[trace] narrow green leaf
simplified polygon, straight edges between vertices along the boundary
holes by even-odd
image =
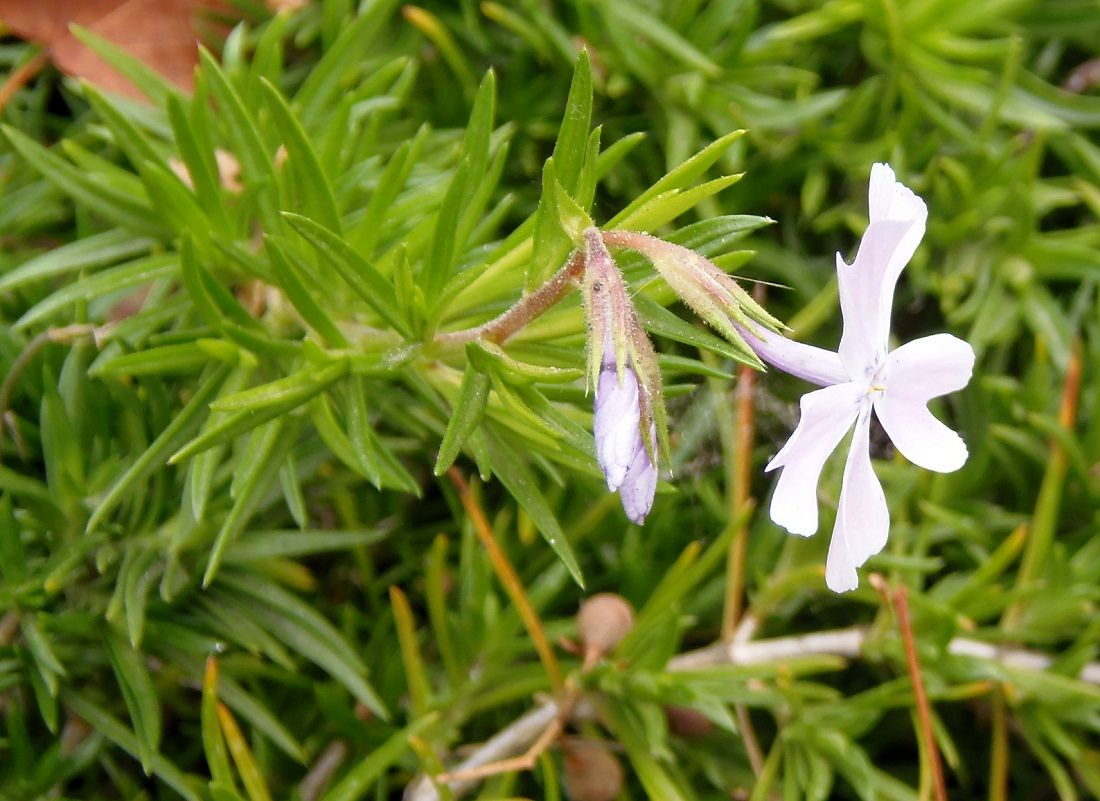
[[[628,214],[616,217],[616,227],[646,231],[653,230],[669,222],[701,202],[740,180],[743,175],[737,174],[718,178],[684,190],[671,190],[656,196],[646,203],[636,208]]]
[[[453,686],[461,684],[464,679],[452,634],[447,597],[447,551],[448,543],[446,537],[441,534],[435,538],[426,559],[424,576],[428,614],[435,645],[442,660],[446,675]]]
[[[554,184],[555,198],[555,205],[559,219],[559,223],[575,247],[583,247],[583,231],[595,226],[593,221],[575,200],[569,196],[560,183],[555,180]]]
[[[51,502],[51,497],[48,487],[42,482],[12,470],[0,464],[0,488],[16,496],[20,496],[42,502]]]
[[[432,239],[428,254],[418,278],[418,283],[423,290],[429,312],[433,312],[440,293],[445,283],[452,275],[459,250],[463,245],[456,237],[460,216],[468,198],[468,181],[471,175],[469,158],[465,158],[453,174],[446,194],[435,219]]]
[[[324,442],[334,456],[355,472],[376,486],[380,486],[381,478],[376,465],[372,460],[365,459],[361,451],[355,447],[337,419],[327,396],[323,394],[313,400],[310,406],[310,415],[314,426]]]
[[[75,502],[84,492],[85,467],[84,454],[77,441],[73,423],[60,396],[57,382],[49,365],[43,365],[43,391],[39,424],[42,453],[48,487],[62,508]]]
[[[605,224],[604,228],[611,229],[619,226],[622,220],[627,218],[654,198],[672,190],[685,188],[701,175],[722,156],[745,131],[736,130],[718,139],[672,170],[639,195],[621,211]]]
[[[199,521],[203,520],[207,503],[213,483],[216,469],[221,460],[225,448],[224,444],[212,447],[198,454],[188,467],[184,490],[184,506],[183,517]],[[239,391],[249,379],[252,369],[248,366],[238,366],[224,382],[219,394],[224,397]],[[201,429],[200,436],[214,429],[228,420],[231,414],[213,411],[208,416]],[[185,527],[178,529],[183,532]]]
[[[139,196],[122,192],[68,161],[14,128],[5,125],[0,128],[14,148],[26,161],[52,183],[81,204],[134,232],[161,239],[167,236],[168,232],[160,223],[154,210]]]
[[[242,718],[248,721],[257,732],[261,733],[293,760],[302,765],[306,764],[307,758],[304,748],[290,733],[274,713],[227,676],[220,675],[218,685],[219,695],[226,705]]]
[[[389,715],[377,694],[366,678],[366,668],[362,661],[331,625],[308,605],[276,586],[238,573],[220,583],[232,588],[233,593],[243,593],[242,599],[254,599],[247,609],[252,616],[287,646],[326,671],[383,720],[388,720]]]
[[[185,232],[181,238],[179,258],[182,281],[192,302],[202,318],[208,325],[217,326],[222,322],[223,317],[211,294],[207,290],[203,278],[204,268],[200,265],[196,251],[193,238],[189,233]]]
[[[414,338],[419,339],[423,337],[427,315],[426,301],[422,288],[417,284],[404,242],[397,246],[397,252],[393,259],[394,266],[393,281],[398,308]]]
[[[141,745],[138,737],[114,717],[80,693],[67,689],[63,694],[63,702],[92,727],[97,732],[134,757],[140,759]],[[153,753],[150,757],[150,765],[152,772],[186,801],[202,801],[201,796],[193,790],[191,780],[170,761],[159,754]]]
[[[425,672],[423,655],[418,642],[416,621],[407,597],[395,584],[389,587],[389,595],[396,628],[409,698],[410,709],[415,717],[422,717],[428,712],[430,693],[428,681]]]
[[[339,783],[322,797],[322,801],[356,801],[364,797],[374,782],[392,765],[410,749],[409,742],[410,738],[420,735],[423,731],[436,722],[438,716],[433,714],[415,721],[405,728],[393,734],[381,745],[373,750],[369,756],[351,768]]]
[[[314,221],[296,214],[284,212],[283,216],[299,234],[303,236],[337,271],[357,294],[388,323],[404,335],[408,333],[397,308],[392,284],[372,265],[366,261],[338,236]]]
[[[39,627],[37,617],[25,617],[20,623],[23,639],[38,665],[44,670],[56,676],[68,676],[67,671],[55,654],[47,639]],[[56,685],[53,691],[56,692]]]
[[[338,235],[341,231],[340,219],[331,185],[311,142],[298,119],[280,92],[266,77],[261,77],[261,85],[270,109],[287,151],[286,167],[294,177],[295,184],[301,200],[300,206],[307,215]]]
[[[90,83],[82,82],[82,92],[96,113],[104,122],[110,131],[115,142],[126,155],[131,164],[136,168],[144,162],[151,162],[167,169],[167,164],[145,135],[97,90]]]
[[[483,175],[488,161],[490,138],[494,127],[496,99],[496,79],[494,69],[488,69],[475,96],[466,130],[463,148],[463,153],[470,163],[470,174],[474,176]]]
[[[596,162],[595,176],[597,180],[604,177],[631,152],[647,138],[645,132],[637,132],[627,135],[615,141],[600,153]]]
[[[287,27],[292,15],[276,13],[274,18],[263,28],[247,66],[247,82],[250,89],[250,97],[255,98],[263,93],[263,81],[269,81],[275,86],[283,86],[285,47],[290,38],[287,33]]]
[[[0,498],[0,574],[7,585],[13,587],[21,583],[27,577],[25,550],[23,546],[19,525],[14,515],[14,509],[11,494],[5,492]]]
[[[272,156],[268,153],[250,114],[241,97],[222,70],[217,61],[205,48],[200,48],[200,58],[205,78],[208,82],[233,147],[234,153],[240,161],[242,176],[256,204],[261,223],[268,234],[280,231],[281,222],[277,209],[276,179]]]
[[[280,460],[273,456],[278,449],[288,450],[294,438],[290,433],[284,431],[284,418],[277,418],[254,430],[250,444],[254,443],[253,458],[245,460],[238,468],[239,486],[233,504],[216,537],[203,576],[202,587],[208,587],[215,578],[226,548],[242,530],[261,502],[263,494],[274,477]]]
[[[590,132],[586,147],[585,156],[577,183],[577,187],[572,196],[583,211],[590,210],[594,201],[595,191],[599,178],[600,148],[602,132],[602,126],[597,126]]]
[[[28,284],[81,270],[112,264],[148,251],[154,243],[150,238],[137,236],[123,229],[112,229],[105,232],[92,234],[49,250],[4,273],[0,278],[0,293],[8,293],[22,288]]]
[[[384,224],[387,213],[401,191],[406,185],[428,139],[429,128],[426,124],[421,126],[413,138],[402,143],[388,161],[363,216],[348,236],[348,241],[355,252],[369,256],[373,254],[379,238],[385,229]]]
[[[614,734],[617,741],[622,744],[641,784],[648,798],[659,798],[668,801],[689,801],[681,789],[656,758],[652,744],[648,742],[643,723],[639,719],[638,712],[630,708],[626,703],[608,698],[600,707],[609,728]]]
[[[539,483],[529,467],[502,435],[487,427],[482,427],[493,472],[509,492],[529,515],[544,538],[581,588],[585,586],[583,577],[571,547],[539,487]]]
[[[339,348],[345,348],[349,345],[348,341],[302,280],[300,276],[300,267],[293,263],[293,258],[273,237],[265,236],[265,243],[276,278],[281,285],[286,295],[307,324],[319,333],[328,345]]]
[[[55,675],[43,673],[40,665],[33,662],[29,655],[23,654],[24,669],[30,681],[39,713],[47,727],[52,734],[57,734],[58,730],[59,707],[58,702],[58,686]]]
[[[219,423],[205,430],[185,446],[173,454],[168,460],[168,464],[174,464],[217,445],[227,444],[238,436],[287,413],[303,403],[299,398],[294,397],[279,403],[255,409],[244,409],[230,414]]]
[[[257,531],[247,533],[227,549],[225,557],[227,562],[249,562],[283,558],[299,558],[334,551],[347,550],[379,543],[390,535],[389,530],[375,529],[341,531],[327,530],[277,531]]]
[[[355,376],[347,387],[351,402],[346,404],[349,433],[353,444],[364,465],[368,467],[368,471],[377,474],[379,478],[377,486],[397,489],[414,494],[419,497],[421,493],[420,487],[375,431],[370,422],[364,387],[364,379]]]
[[[499,372],[511,385],[519,385],[535,383],[566,383],[575,381],[584,376],[584,371],[576,368],[564,368],[534,364],[514,358],[503,348],[491,342],[480,340],[475,340],[467,345],[466,350],[467,359],[476,365],[484,372]]]
[[[218,720],[229,752],[232,757],[249,801],[273,801],[264,777],[258,765],[250,747],[231,712],[227,706],[219,704],[217,710]]]
[[[576,193],[585,154],[591,121],[593,94],[591,67],[587,50],[582,48],[577,57],[571,84],[552,156],[555,166],[556,178],[569,194]]]
[[[172,253],[160,256],[154,256],[107,269],[65,287],[52,294],[25,312],[13,325],[18,329],[23,329],[50,318],[67,307],[85,303],[96,298],[153,281],[175,275],[178,270],[178,260]]]
[[[613,20],[610,24],[619,24],[636,35],[648,40],[655,46],[685,66],[692,68],[710,77],[717,77],[721,72],[720,67],[669,26],[662,20],[634,4],[622,0],[609,0],[608,7],[613,10]]]
[[[464,372],[462,382],[440,446],[434,469],[435,476],[442,475],[453,463],[466,440],[482,419],[489,393],[490,379],[486,374],[476,369],[472,364],[468,364]]]
[[[552,157],[544,163],[542,175],[542,191],[534,218],[534,228],[532,250],[534,256],[528,271],[527,283],[528,289],[532,289],[547,280],[561,265],[570,249],[570,240],[563,229],[557,205],[557,193],[554,188],[558,185],[556,166],[554,161]]]
[[[236,365],[224,364],[217,367],[206,380],[201,383],[195,393],[154,441],[110,488],[91,515],[85,529],[86,534],[93,533],[102,521],[135,487],[155,470],[162,466],[173,449],[179,446],[180,440],[187,435],[206,415],[210,401],[223,385]]]
[[[174,172],[167,167],[150,162],[140,162],[137,168],[151,202],[161,219],[175,231],[198,232],[204,236],[212,231],[212,225],[206,212],[199,204],[194,194]]]
[[[116,44],[79,25],[72,25],[70,29],[73,36],[95,53],[142,92],[158,108],[163,107],[169,97],[179,95],[182,91],[159,72],[140,58],[134,56]]]
[[[197,202],[212,222],[214,232],[224,237],[231,236],[232,227],[225,207],[221,182],[217,166],[213,143],[208,141],[204,127],[194,123],[195,115],[189,118],[180,98],[173,96],[168,99],[167,113],[183,164],[189,177]],[[202,236],[206,232],[196,231],[190,233]],[[201,103],[200,99],[194,99],[193,104]]]
[[[373,43],[384,28],[399,0],[379,0],[365,6],[363,12],[349,25],[343,27],[337,39],[326,48],[323,57],[311,67],[295,97],[295,103],[301,110],[301,117],[308,129],[320,124],[335,105],[339,94],[352,85],[357,74],[369,63],[368,54]]]
[[[129,641],[134,648],[140,648],[143,638],[146,620],[146,611],[149,594],[154,584],[162,573],[163,567],[157,560],[158,555],[154,550],[143,551],[133,562],[132,568],[126,576],[123,588],[123,601],[126,625]]]
[[[158,752],[161,734],[161,718],[158,695],[144,661],[144,657],[116,632],[108,627],[104,634],[106,649],[120,689],[134,727],[138,756],[146,773],[150,773],[153,768],[153,758]]]
[[[199,371],[210,363],[211,357],[209,350],[194,342],[190,342],[150,348],[133,353],[128,353],[106,358],[97,359],[88,369],[88,375],[95,378],[103,378],[107,377],[185,374]]]
[[[308,526],[308,515],[306,502],[297,473],[296,462],[292,453],[288,453],[279,469],[279,479],[285,501],[294,521],[302,530]]]

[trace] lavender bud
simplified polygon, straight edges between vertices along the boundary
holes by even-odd
[[[652,507],[657,481],[657,472],[654,464],[659,447],[658,426],[664,427],[664,409],[656,355],[642,327],[621,275],[596,228],[584,230],[585,275],[582,284],[585,311],[589,327],[589,385],[595,387],[594,420],[593,430],[597,460],[610,491],[619,491],[627,518],[638,524],[642,523]]]
[[[614,349],[608,340],[605,350],[595,394],[594,436],[597,460],[605,476],[609,491],[615,491],[620,488],[634,459],[637,443],[640,439],[639,432],[640,411],[637,379],[633,370],[629,366],[623,370],[621,383],[616,369]]]
[[[652,508],[657,482],[657,470],[652,462],[639,432],[636,439],[634,457],[619,488],[620,496],[625,513],[630,520],[638,525],[642,524]],[[655,441],[656,435],[655,425],[651,429],[651,441]]]

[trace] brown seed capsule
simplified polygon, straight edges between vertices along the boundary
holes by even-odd
[[[676,735],[686,738],[702,737],[710,733],[714,727],[712,722],[703,715],[695,710],[684,707],[671,705],[665,707],[665,712],[669,725],[670,730]]]
[[[609,593],[601,593],[584,600],[576,618],[578,633],[583,646],[585,668],[590,667],[616,646],[633,627],[634,613],[630,604],[620,596]]]
[[[619,795],[623,782],[623,772],[618,760],[602,743],[578,740],[565,743],[564,768],[564,784],[567,796],[573,801],[612,801]]]

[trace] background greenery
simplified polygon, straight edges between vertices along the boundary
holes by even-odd
[[[528,771],[490,779],[479,797],[559,798],[587,772],[576,738],[604,741],[625,768],[620,798],[929,798],[932,782],[895,615],[871,586],[835,597],[821,579],[827,537],[789,538],[759,512],[747,519],[746,607],[762,639],[866,625],[860,656],[809,655],[687,673],[665,671],[668,658],[721,637],[726,551],[741,522],[735,404],[738,350],[699,327],[641,261],[622,260],[663,359],[675,469],[644,528],[629,526],[595,468],[583,380],[583,324],[575,295],[499,350],[432,345],[431,334],[485,322],[562,264],[570,251],[549,186],[556,180],[600,223],[652,231],[691,246],[766,287],[766,306],[808,341],[834,348],[839,333],[832,253],[850,254],[865,224],[867,171],[885,159],[930,205],[929,230],[894,303],[895,333],[903,339],[947,329],[971,341],[979,357],[973,382],[939,408],[970,444],[968,465],[952,476],[925,474],[879,446],[877,466],[892,510],[891,544],[868,567],[909,590],[914,629],[952,798],[1071,798],[1100,794],[1100,688],[1078,676],[1098,654],[1100,574],[1100,318],[1100,97],[1095,89],[1100,10],[1091,0],[715,0],[538,0],[424,5],[328,0],[273,19],[249,3],[220,60],[205,58],[195,98],[183,97],[132,62],[120,64],[149,94],[151,106],[110,99],[51,73],[8,103],[0,159],[0,363],[3,373],[0,502],[0,797],[397,798],[418,771],[435,772],[533,707],[554,682],[474,529],[481,508],[551,640],[578,637],[572,617],[588,593],[619,592],[639,610],[636,627],[612,658],[588,672],[559,642],[556,659],[594,709]],[[773,373],[758,379],[750,493],[765,503],[772,479],[760,469],[793,428],[801,384]],[[961,637],[1049,655],[1037,668],[1001,651],[986,659],[951,647]],[[831,462],[821,486],[825,533],[835,508],[840,466]],[[756,778],[741,730],[748,716],[767,761]],[[240,185],[218,179],[215,147],[237,157]],[[0,47],[7,68],[30,58],[23,44]],[[436,473],[452,459],[472,489]]]

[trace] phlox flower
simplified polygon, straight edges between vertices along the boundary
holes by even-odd
[[[969,343],[945,333],[914,340],[889,352],[888,342],[893,293],[900,273],[912,256],[924,234],[928,209],[920,198],[898,181],[888,164],[872,166],[869,191],[869,222],[852,265],[836,255],[843,332],[837,353],[794,342],[769,331],[738,328],[763,361],[824,387],[801,397],[799,423],[790,439],[765,468],[769,471],[781,469],[770,506],[770,519],[792,533],[810,537],[819,527],[816,489],[824,463],[848,432],[855,427],[845,465],[839,502],[826,565],[826,584],[839,593],[858,586],[857,568],[884,547],[890,523],[884,492],[870,464],[869,439],[872,412],[877,417],[898,451],[914,464],[939,472],[952,472],[963,465],[969,453],[962,439],[927,410],[929,400],[963,388],[970,379],[975,357]]]

